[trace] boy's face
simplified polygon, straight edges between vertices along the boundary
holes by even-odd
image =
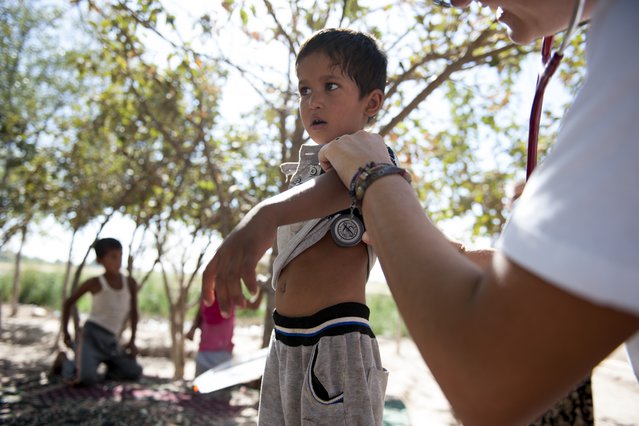
[[[109,251],[100,259],[98,259],[98,263],[102,264],[107,272],[113,274],[118,273],[121,267],[122,263],[122,250],[114,249]]]
[[[304,127],[313,141],[319,144],[325,144],[342,135],[354,133],[364,128],[369,118],[379,110],[379,104],[371,109],[371,94],[360,99],[359,89],[355,81],[345,75],[339,67],[333,65],[329,57],[322,53],[312,53],[301,61],[297,68],[298,84],[300,99],[299,104],[300,112]],[[381,97],[376,94],[372,102],[381,104]]]

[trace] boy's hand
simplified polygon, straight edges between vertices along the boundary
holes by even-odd
[[[192,341],[194,338],[195,329],[193,328],[191,328],[185,336],[187,339]]]
[[[71,349],[73,348],[73,340],[72,340],[70,335],[68,332],[68,330],[64,330],[63,333],[63,341],[66,346]]]
[[[255,268],[263,255],[272,245],[275,239],[277,227],[263,208],[258,205],[249,212],[220,245],[212,260],[207,265],[203,273],[202,284],[202,300],[209,307],[217,296],[220,309],[223,316],[228,318],[234,304],[245,308],[247,301],[242,294],[242,280],[251,294],[255,295],[257,291],[257,284]]]

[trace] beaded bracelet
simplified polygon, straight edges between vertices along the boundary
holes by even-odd
[[[365,192],[372,183],[381,177],[393,174],[398,174],[404,178],[407,182],[411,183],[411,175],[404,169],[388,163],[382,163],[378,164],[374,162],[370,162],[363,167],[358,168],[358,170],[354,175],[350,183],[349,189],[349,193],[353,202],[353,206],[358,208],[361,212],[362,208],[362,203]]]

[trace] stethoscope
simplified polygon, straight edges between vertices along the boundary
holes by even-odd
[[[537,164],[538,139],[539,133],[540,119],[542,108],[544,92],[549,81],[557,69],[563,57],[564,52],[581,19],[586,0],[576,0],[570,23],[566,30],[560,48],[551,55],[553,36],[547,36],[543,38],[541,51],[543,70],[539,75],[537,80],[535,94],[533,100],[529,124],[529,130],[527,154],[526,179],[527,181]],[[444,7],[451,7],[452,5],[449,0],[433,0],[435,4]]]

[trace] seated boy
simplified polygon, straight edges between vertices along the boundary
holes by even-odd
[[[137,353],[135,342],[138,313],[137,308],[137,284],[132,277],[127,277],[120,273],[122,261],[122,246],[118,240],[111,238],[105,238],[96,241],[93,246],[97,260],[105,269],[104,275],[88,279],[75,290],[64,302],[62,316],[64,343],[75,351],[75,363],[66,359],[64,352],[60,352],[54,366],[61,370],[62,377],[72,384],[91,385],[98,381],[98,366],[104,362],[107,367],[106,378],[120,380],[136,380],[142,375],[142,367],[134,360]],[[68,330],[68,322],[71,309],[80,297],[87,293],[92,293],[91,313],[74,345]],[[126,349],[118,345],[118,338],[125,322],[129,316],[131,321],[131,337]]]

